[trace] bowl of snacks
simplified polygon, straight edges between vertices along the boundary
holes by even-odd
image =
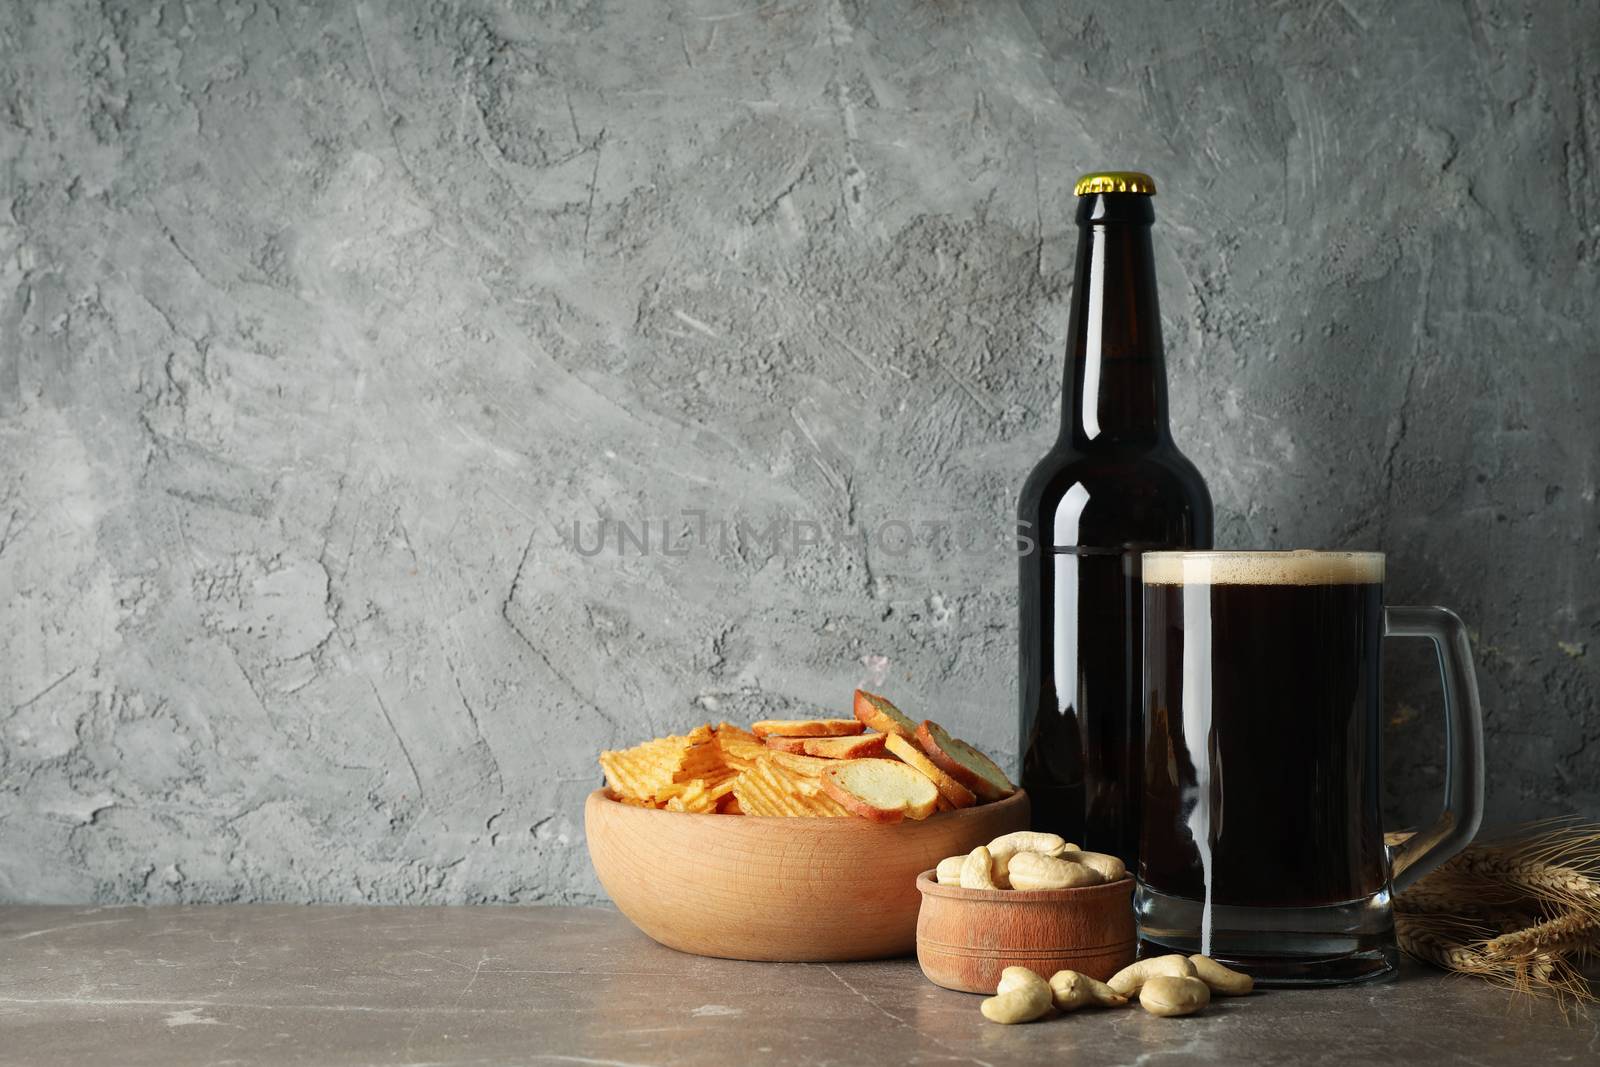
[[[939,860],[1028,825],[1028,801],[993,761],[930,721],[913,722],[884,698],[858,691],[852,719],[770,720],[746,729],[726,723],[600,755],[608,786],[589,795],[585,809],[586,844],[598,879],[620,911],[647,935],[668,947],[700,955],[762,961],[841,961],[909,955],[915,947],[919,905],[916,876]]]
[[[917,929],[917,956],[926,978],[942,987],[970,992],[993,993],[1005,969],[1022,966],[1045,976],[1064,970],[1104,981],[1135,960],[1136,934],[1131,899],[1133,884],[1120,858],[1080,850],[1055,834],[1019,831],[1001,835],[963,854],[955,852],[918,876],[916,885],[922,897]]]

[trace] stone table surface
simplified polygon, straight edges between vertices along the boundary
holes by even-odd
[[[1025,1026],[1000,1027],[980,1018],[977,997],[934,988],[911,960],[829,965],[743,963],[686,956],[654,944],[614,911],[596,908],[228,906],[96,909],[0,906],[0,1064],[575,1064],[606,1065],[839,1064],[1172,1064],[1208,1062],[1600,1063],[1600,1031],[1594,1014],[1564,1017],[1546,1002],[1514,1002],[1506,991],[1417,969],[1388,984],[1317,991],[1274,991],[1216,1003],[1204,1016],[1161,1020],[1136,1009],[1084,1013]]]

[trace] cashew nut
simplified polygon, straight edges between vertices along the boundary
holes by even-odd
[[[1128,999],[1116,993],[1106,984],[1090,977],[1071,970],[1062,970],[1055,973],[1049,980],[1055,1006],[1064,1013],[1088,1005],[1115,1007],[1125,1005]]]
[[[966,855],[960,855],[945,858],[939,861],[936,871],[936,882],[941,885],[959,885],[961,880],[961,872],[966,859]]]
[[[1126,867],[1123,861],[1116,856],[1094,852],[1076,851],[1071,853],[1070,859],[1093,869],[1100,875],[1102,880],[1107,883],[1118,881],[1126,875]]]
[[[996,989],[996,994],[1003,994],[1033,982],[1043,980],[1037,973],[1028,968],[1019,966],[1009,966],[1002,970]]]
[[[988,845],[992,862],[992,875],[998,887],[1009,887],[1008,872],[1010,858],[1019,853],[1035,853],[1057,857],[1070,846],[1057,834],[1032,831],[1015,831],[995,838]]]
[[[1154,976],[1145,982],[1140,993],[1140,1003],[1150,1014],[1167,1017],[1193,1014],[1210,1002],[1210,989],[1205,982],[1196,977]]]
[[[960,875],[960,887],[967,889],[993,889],[997,888],[992,876],[992,861],[988,848],[979,846],[965,857]]]
[[[1147,981],[1156,977],[1193,977],[1196,972],[1193,964],[1181,954],[1171,954],[1138,961],[1122,969],[1108,981],[1108,985],[1117,994],[1128,997],[1138,994]]]
[[[1012,1024],[1029,1022],[1047,1013],[1052,1008],[1052,994],[1050,985],[1032,971],[1021,967],[1008,967],[1002,973],[996,996],[983,1000],[980,1009],[985,1018],[997,1023]]]
[[[1010,856],[1019,852],[1031,852],[1046,855],[1057,856],[1070,847],[1058,834],[1024,830],[1001,835],[987,844],[992,856]]]
[[[1228,996],[1238,996],[1250,993],[1253,988],[1253,978],[1249,975],[1231,969],[1206,956],[1197,954],[1188,957],[1197,975],[1209,988],[1213,993]]]
[[[1073,888],[1100,884],[1100,876],[1090,867],[1064,859],[1021,851],[1010,858],[1009,876],[1011,887],[1017,890],[1039,890]]]

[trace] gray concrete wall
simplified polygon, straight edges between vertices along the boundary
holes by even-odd
[[[705,720],[841,704],[867,678],[1014,762],[1014,561],[1003,551],[902,543],[888,519],[949,521],[965,537],[1003,538],[1021,478],[1055,434],[1072,242],[1070,179],[1091,166],[1140,166],[1159,176],[1157,244],[1177,436],[1211,482],[1222,545],[1379,547],[1391,553],[1392,598],[1456,605],[1477,636],[1491,747],[1491,818],[1600,812],[1600,589],[1595,308],[1600,232],[1600,8],[1584,3],[1015,3],[644,0],[624,3],[6,3],[0,15],[0,900],[584,901],[596,897],[579,816],[598,750]],[[1425,813],[1439,784],[1435,698],[1421,653],[1404,651],[1391,674],[1391,808]],[[659,552],[575,552],[602,519],[670,521],[682,557]],[[714,523],[786,513],[824,524],[825,543],[798,549]]]

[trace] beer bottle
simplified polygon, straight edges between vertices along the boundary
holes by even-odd
[[[1141,173],[1107,172],[1086,175],[1076,183],[1079,240],[1072,292],[1060,435],[1026,480],[1019,499],[1020,594],[1020,735],[1023,751],[1022,781],[1031,798],[1034,828],[1058,833],[1086,849],[1116,854],[1133,869],[1138,853],[1142,791],[1142,603],[1140,552],[1161,548],[1210,548],[1213,534],[1212,502],[1200,474],[1172,441],[1151,239],[1153,180]]]

